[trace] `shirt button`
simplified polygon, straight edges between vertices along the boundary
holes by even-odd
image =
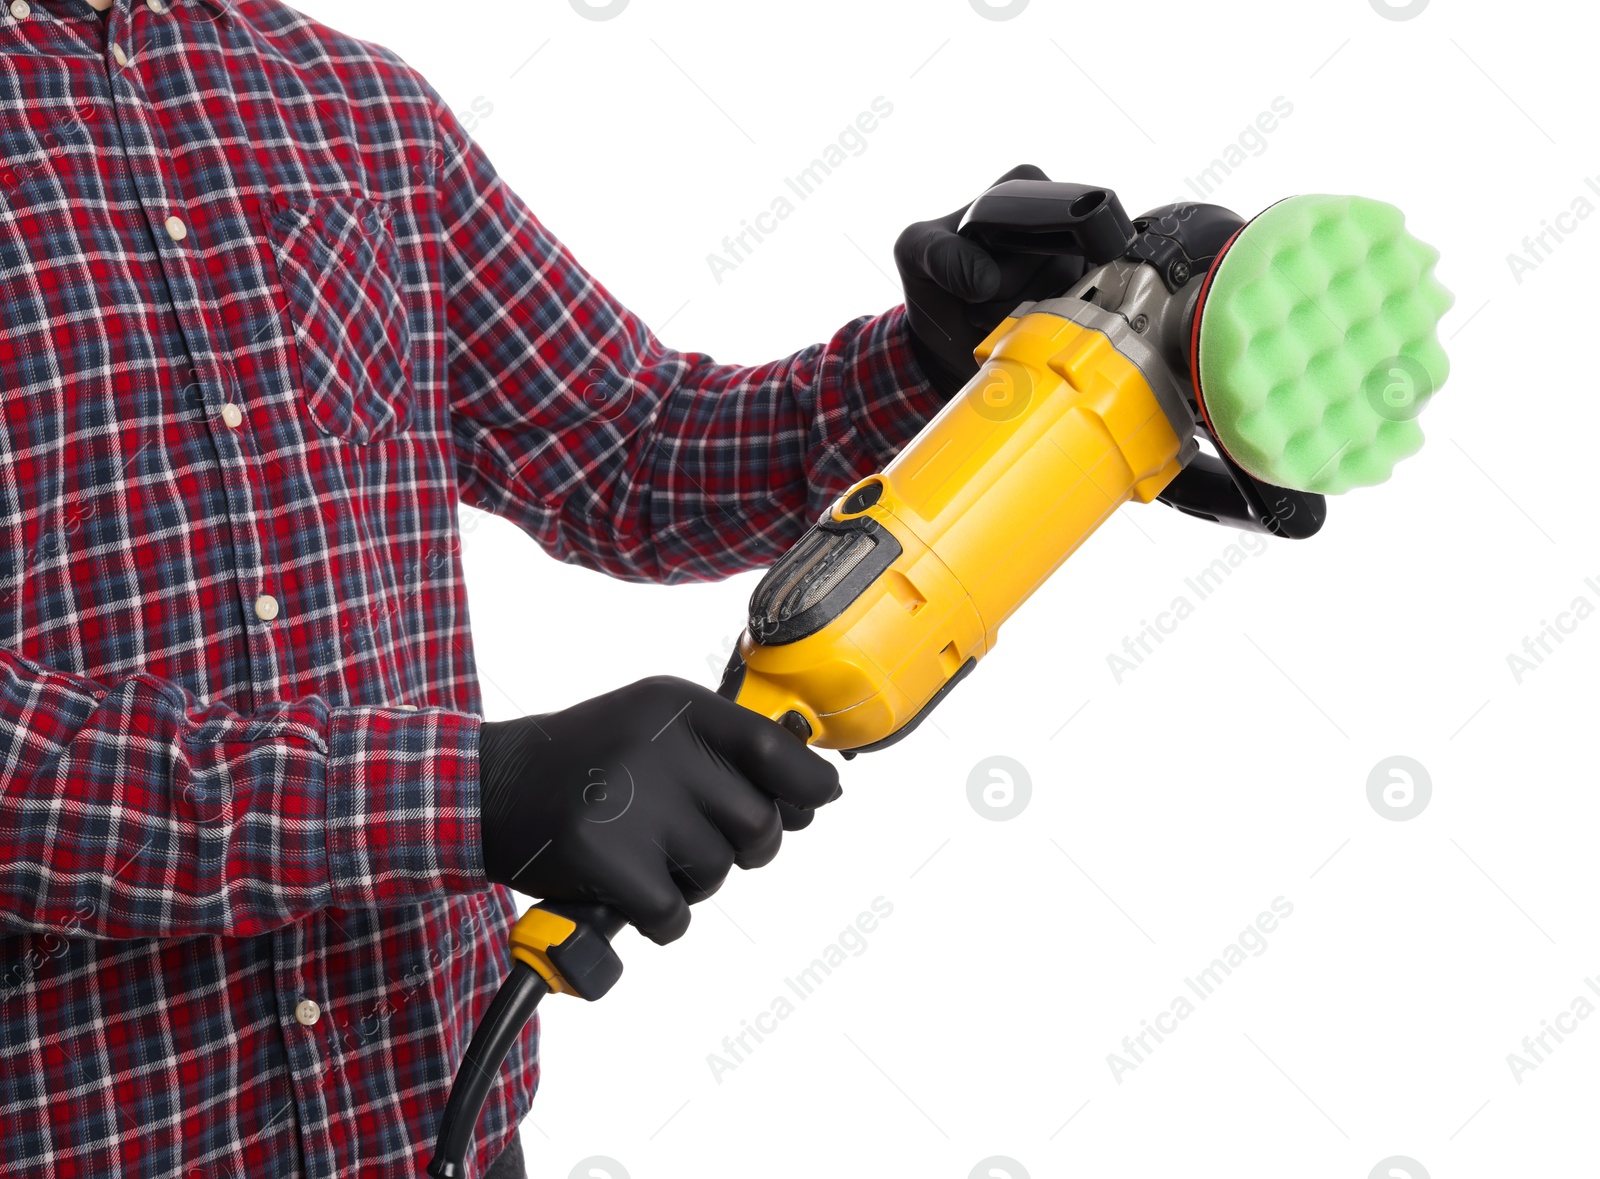
[[[235,403],[227,403],[220,411],[223,422],[230,428],[237,429],[243,422],[243,413]]]
[[[310,1027],[318,1022],[321,1012],[319,1004],[310,999],[302,999],[296,1006],[294,1010],[294,1018],[303,1026]]]
[[[125,52],[119,44],[112,44],[112,51],[113,57],[120,66],[126,67],[129,60]]]
[[[165,220],[165,228],[171,239],[176,242],[182,241],[187,237],[188,231],[186,224],[182,219],[174,215]]]
[[[147,0],[147,6],[151,12],[159,15],[164,12],[165,7],[161,0]]]
[[[9,10],[12,16],[19,21],[25,19],[30,15],[31,11],[30,5],[24,0],[13,0],[9,6]]]
[[[279,604],[276,598],[271,595],[262,595],[256,599],[254,607],[257,617],[264,621],[271,621],[279,615]]]

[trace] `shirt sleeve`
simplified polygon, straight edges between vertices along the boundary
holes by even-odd
[[[198,700],[179,686],[145,674],[107,685],[48,669],[0,648],[0,928],[106,938],[250,935],[328,907],[373,908],[484,888],[477,794],[478,718],[453,711],[331,706],[319,698],[274,704],[248,717]]]
[[[629,579],[669,582],[714,578],[773,561],[840,492],[890,459],[942,404],[915,361],[902,308],[852,321],[828,340],[781,360],[753,367],[720,365],[704,354],[668,349],[577,262],[510,190],[435,93],[440,138],[436,187],[444,231],[447,373],[461,494],[465,502],[513,520],[556,557]]]

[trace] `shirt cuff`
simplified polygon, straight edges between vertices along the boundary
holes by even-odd
[[[478,772],[478,746],[481,717],[442,709],[409,710],[392,707],[334,708],[329,730],[326,824],[332,890],[335,906],[354,909],[386,907],[437,898],[444,893],[479,892],[490,887],[483,868]]]
[[[944,406],[945,399],[928,380],[914,353],[903,304],[863,323],[858,338],[865,362],[846,367],[853,379],[846,382],[845,394],[850,416],[858,434],[879,463],[887,462],[918,433],[924,424]]]

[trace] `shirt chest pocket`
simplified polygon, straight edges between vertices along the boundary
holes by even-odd
[[[377,442],[407,429],[412,415],[411,336],[405,301],[398,281],[398,257],[390,224],[393,208],[386,202],[354,197],[277,198],[262,207],[284,293],[307,411],[320,431],[359,444]]]

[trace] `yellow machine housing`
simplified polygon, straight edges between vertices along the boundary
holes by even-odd
[[[1025,306],[998,326],[977,350],[980,371],[884,470],[856,484],[765,578],[752,598],[750,618],[722,690],[818,746],[854,751],[877,747],[901,735],[995,644],[1000,626],[1103,521],[1130,499],[1148,503],[1178,474],[1194,429],[1184,409],[1159,396],[1144,373],[1102,330],[1074,320],[1125,322],[1077,299]],[[851,585],[851,573],[865,569],[873,576],[864,584]]]

